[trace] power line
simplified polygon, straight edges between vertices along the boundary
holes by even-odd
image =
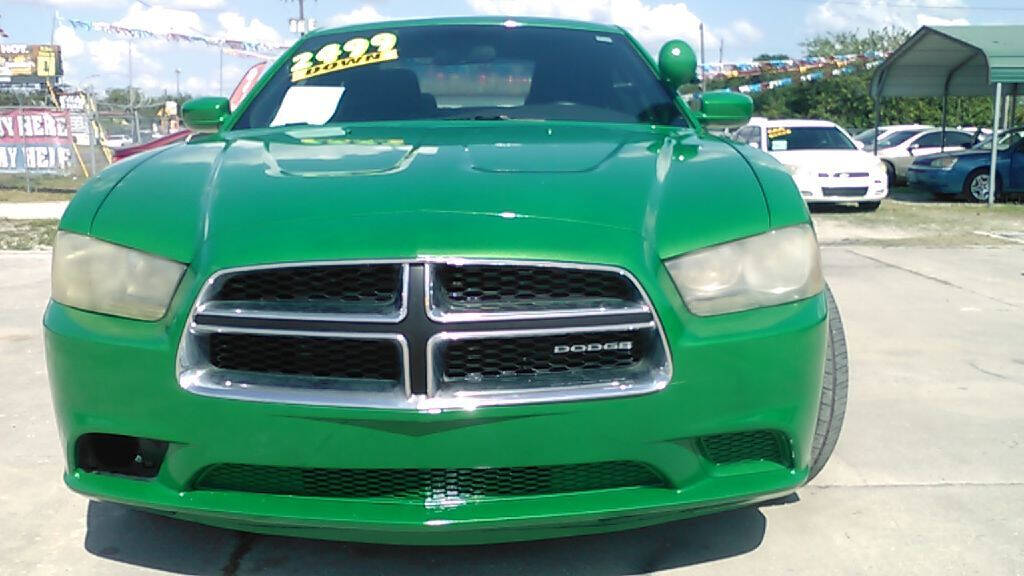
[[[941,6],[925,5],[914,2],[894,2],[880,0],[866,7],[873,7],[881,9],[891,8],[917,9],[924,12],[940,10],[967,11],[1013,11],[1024,12],[1024,6]],[[853,0],[828,0],[824,3],[820,0],[781,0],[785,2],[820,5],[828,4],[846,6],[865,7],[864,2]]]

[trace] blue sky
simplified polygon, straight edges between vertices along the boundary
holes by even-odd
[[[1024,4],[1019,0],[696,0],[683,1],[633,0],[407,0],[350,1],[306,0],[306,14],[322,26],[397,18],[483,14],[538,15],[610,22],[626,27],[653,51],[665,40],[676,36],[695,43],[700,22],[705,23],[709,62],[717,60],[719,43],[723,41],[725,61],[744,61],[761,52],[800,54],[799,41],[817,32],[876,28],[892,24],[914,29],[923,24],[1024,24]],[[98,33],[77,31],[65,26],[52,27],[55,10],[66,18],[106,22],[163,33],[174,32],[289,45],[297,37],[288,32],[288,18],[298,15],[298,3],[294,0],[5,0],[0,8],[0,25],[9,35],[3,43],[48,43],[52,33],[64,52],[65,79],[72,84],[85,84],[100,88],[127,85],[128,41]],[[181,90],[195,95],[219,93],[223,69],[223,91],[228,92],[254,60],[225,56],[222,68],[216,48],[154,40],[142,40],[133,42],[134,83],[150,94],[175,91],[175,69],[180,69]]]

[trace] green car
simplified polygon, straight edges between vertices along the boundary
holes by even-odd
[[[707,129],[742,125],[751,114],[747,96],[712,92],[685,104],[676,89],[694,80],[695,57],[685,42],[668,42],[656,62],[620,27],[552,20],[476,18],[389,22],[318,31],[305,36],[274,64],[235,111],[221,98],[195,99],[183,108],[185,123],[198,132],[188,142],[146,152],[113,165],[81,187],[62,219],[54,248],[52,298],[44,318],[49,375],[70,488],[86,496],[215,526],[273,534],[398,544],[462,544],[536,539],[627,529],[740,507],[792,493],[819,472],[835,446],[843,418],[847,386],[845,348],[839,316],[822,276],[818,247],[807,209],[787,171],[767,155],[712,135]]]

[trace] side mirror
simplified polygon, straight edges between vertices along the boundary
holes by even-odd
[[[854,142],[855,147],[859,150],[865,150],[866,146],[864,142],[857,140],[852,141]]]
[[[204,97],[187,101],[182,108],[182,118],[185,125],[190,129],[197,132],[215,132],[229,115],[230,111],[229,99],[221,97]]]
[[[692,48],[685,42],[681,40],[670,40],[664,44],[660,50],[658,60],[659,73],[662,79],[676,89],[680,86],[696,81],[697,58]]]
[[[746,124],[751,118],[753,114],[753,101],[748,95],[727,91],[717,91],[702,94],[694,99],[695,111],[701,123],[707,128],[727,128],[740,126]]]

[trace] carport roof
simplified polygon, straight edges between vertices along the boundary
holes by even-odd
[[[997,25],[993,26],[926,26],[921,28],[876,69],[871,84],[872,98],[941,96],[945,93],[952,96],[990,96],[994,83],[1024,84],[1024,26]]]

